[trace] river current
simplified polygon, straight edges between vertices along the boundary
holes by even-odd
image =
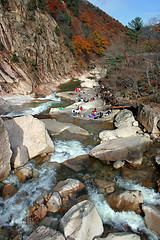
[[[12,239],[8,229],[21,229],[20,232],[25,233],[23,238],[33,230],[33,226],[25,220],[29,212],[29,207],[33,205],[37,197],[41,195],[43,189],[50,190],[57,184],[57,170],[49,166],[48,162],[54,162],[62,163],[64,161],[77,156],[87,154],[98,143],[98,139],[92,139],[85,144],[81,140],[71,139],[67,140],[55,138],[53,140],[55,147],[55,151],[50,157],[49,161],[41,164],[36,164],[35,160],[31,160],[28,164],[36,171],[38,172],[38,177],[30,180],[23,184],[20,183],[14,174],[13,171],[3,183],[10,183],[17,187],[18,191],[14,196],[4,201],[0,196],[0,239]],[[135,212],[116,212],[112,210],[104,198],[102,194],[99,193],[95,187],[86,180],[86,186],[90,200],[93,201],[103,221],[103,223],[118,231],[126,231],[126,224],[133,232],[142,234],[142,239],[159,240],[156,234],[146,228],[143,218],[139,215],[135,214]],[[104,179],[108,179],[114,181],[119,188],[129,190],[138,190],[142,191],[144,199],[144,203],[155,205],[160,204],[160,194],[155,191],[154,184],[150,183],[145,186],[144,182],[141,178],[133,179],[122,179],[119,171],[114,170],[110,167],[104,168],[101,163],[94,161],[91,169],[88,169],[89,174],[94,177],[98,174]],[[44,98],[36,99],[31,99],[28,104],[20,105],[20,104],[5,112],[0,116],[7,117],[20,116],[28,114],[36,115],[34,114],[48,113],[49,108],[65,104],[53,94]],[[95,133],[93,134],[91,126],[90,127],[90,134],[95,138]],[[155,168],[151,166],[147,166],[150,173],[150,168]],[[152,165],[152,160],[150,164]]]

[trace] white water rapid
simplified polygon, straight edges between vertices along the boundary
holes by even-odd
[[[34,115],[39,114],[51,108],[54,103],[60,103],[61,101],[61,99],[55,97],[55,93],[54,93],[50,95],[49,95],[44,98],[35,98],[20,96],[13,96],[15,95],[8,97],[10,96],[3,98],[12,106],[10,107],[14,110],[11,111],[7,110],[10,112],[3,114],[1,114],[1,117],[11,117],[20,116],[28,114]],[[35,106],[31,107],[31,103],[32,104],[34,103]]]

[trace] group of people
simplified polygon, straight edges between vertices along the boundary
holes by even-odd
[[[83,109],[82,105],[81,107],[78,106],[77,108],[72,110],[73,117],[74,116],[80,116],[80,112],[81,113]]]

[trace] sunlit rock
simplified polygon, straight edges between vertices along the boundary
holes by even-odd
[[[121,111],[116,115],[116,116],[114,120],[114,124],[116,128],[117,126],[117,128],[123,125],[127,125],[132,126],[134,121],[135,121],[135,119],[132,112],[129,110],[125,109]]]
[[[74,179],[68,179],[64,181],[61,181],[55,186],[53,190],[56,192],[57,191],[60,195],[62,197],[66,197],[67,195],[75,193],[80,191],[85,187],[83,183],[78,180]]]
[[[46,130],[45,127],[44,123],[30,115],[26,115],[26,116],[19,117],[9,120],[6,121],[6,127],[9,135],[9,139],[12,147],[13,148],[23,145],[27,147],[29,156],[29,158],[32,158],[43,153],[55,152],[54,151],[54,147],[53,143]]]
[[[13,152],[11,160],[12,166],[14,168],[18,168],[23,166],[28,163],[29,158],[28,151],[27,147],[22,145],[20,146],[16,146],[18,147],[13,148],[12,152],[13,150]]]
[[[160,119],[160,112],[159,107],[152,107],[148,105],[141,104],[138,109],[138,118],[139,122],[143,125],[148,132],[152,134],[152,136],[156,138],[160,136],[160,130],[158,126]]]
[[[84,136],[88,136],[90,135],[89,132],[82,128],[73,124],[69,123],[65,123],[57,121],[54,119],[42,119],[41,121],[45,124],[46,128],[51,135],[58,135],[65,131],[69,132],[67,133],[69,134],[80,135]]]
[[[61,233],[56,230],[54,230],[48,227],[43,226],[39,226],[30,236],[25,239],[28,240],[36,240],[34,239],[41,240],[53,239],[56,240],[65,240],[65,239],[62,233]]]
[[[107,198],[107,201],[111,208],[115,210],[116,211],[133,211],[137,213],[137,214],[141,214],[141,207],[140,209],[142,202],[143,204],[143,196],[141,191],[136,190],[130,191],[126,190],[126,191],[119,193],[118,192],[110,194]]]
[[[124,166],[125,164],[123,161],[119,160],[118,160],[113,163],[113,167],[116,169],[118,169]]]
[[[20,182],[24,182],[32,178],[33,177],[33,173],[32,168],[28,166],[29,167],[26,167],[19,169],[15,171],[15,175],[17,176]]]
[[[141,237],[136,234],[132,233],[122,232],[118,233],[111,233],[105,238],[95,238],[95,240],[141,240]]]
[[[65,237],[69,239],[80,240],[84,239],[86,240],[90,240],[102,235],[103,231],[103,226],[102,221],[93,203],[89,201],[85,200],[85,201],[78,203],[68,210],[61,220],[60,224],[60,228],[64,233]]]
[[[142,209],[145,215],[145,222],[147,226],[147,228],[148,228],[153,231],[157,233],[160,237],[160,211],[156,206],[148,205],[142,205]]]
[[[50,212],[56,213],[54,212],[56,212],[60,209],[62,205],[62,201],[60,196],[58,192],[54,192],[50,197],[46,205],[47,206],[47,210]]]
[[[10,148],[10,144],[8,134],[6,130],[6,127],[4,122],[0,117],[0,181],[1,181],[7,178],[11,169],[10,162],[11,157],[12,153],[11,149]]]
[[[108,163],[110,161],[125,160],[129,162],[130,164],[135,165],[140,165],[142,162],[143,153],[148,150],[152,142],[148,136],[133,136],[135,137],[122,138],[105,141],[102,143],[98,145],[90,151],[89,155],[93,157],[97,158],[104,162]]]

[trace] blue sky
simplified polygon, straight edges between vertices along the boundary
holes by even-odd
[[[160,20],[160,0],[90,0],[88,1],[98,7],[109,15],[114,18],[120,22],[125,26],[126,25],[133,19],[137,17],[141,17],[143,20],[143,24],[147,24],[149,19],[151,18],[158,17]]]

